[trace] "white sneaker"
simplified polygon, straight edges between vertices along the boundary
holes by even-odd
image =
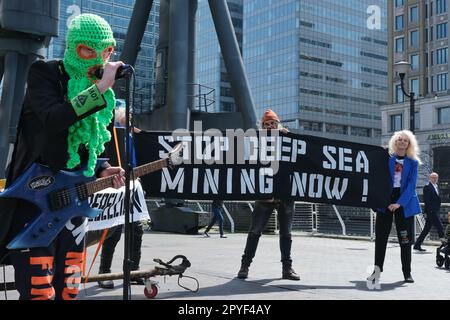
[[[366,285],[369,290],[373,290],[375,289],[379,290],[381,289],[380,282],[380,274],[381,276],[380,270],[381,269],[376,266],[375,265],[375,269],[372,274],[368,277],[367,278]]]
[[[374,281],[377,277],[377,275],[375,271],[368,277],[367,276],[367,281]]]
[[[381,276],[381,272],[379,267],[375,265],[374,268],[374,270],[372,274],[368,277],[367,276],[367,281],[372,281],[372,282],[376,280],[379,280]]]

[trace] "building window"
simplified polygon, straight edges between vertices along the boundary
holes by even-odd
[[[419,55],[417,54],[414,54],[410,55],[410,58],[411,70],[415,70],[419,69]]]
[[[436,14],[440,14],[443,13],[447,11],[447,0],[436,0]]]
[[[403,52],[404,50],[404,37],[400,37],[395,39],[395,52],[400,53],[398,52]]]
[[[439,24],[436,25],[436,39],[446,38],[447,36],[447,22]]]
[[[414,30],[410,32],[410,46],[413,47],[418,47],[419,45],[419,35],[418,30]]]
[[[404,0],[395,0],[395,6],[397,7],[405,5],[404,4]]]
[[[410,17],[409,21],[412,22],[417,22],[419,17],[418,8],[418,6],[413,6],[411,7],[410,8]]]
[[[402,130],[403,126],[403,115],[401,114],[390,115],[390,132],[398,131]]]
[[[400,103],[405,101],[405,97],[402,91],[401,86],[400,84],[399,84],[395,86],[395,99],[396,103]]]
[[[441,108],[438,108],[438,124],[449,124],[450,122],[450,107],[445,107]]]
[[[300,128],[303,128],[303,130],[307,130],[312,131],[321,132],[323,127],[321,122],[305,121],[299,121],[299,124]]]
[[[403,29],[404,25],[403,20],[403,15],[398,15],[397,17],[396,15],[395,22],[396,30],[400,30]]]
[[[379,129],[373,129],[374,137],[377,138],[381,137],[381,135],[382,131]]]
[[[448,87],[447,83],[447,79],[448,79],[447,73],[442,73],[444,74],[440,74],[436,75],[436,91],[446,91]]]
[[[415,96],[417,97],[419,94],[419,79],[415,78],[417,79],[410,79],[410,84],[409,88],[410,92],[414,92]]]
[[[448,47],[444,47],[446,48],[441,48],[436,50],[436,64],[446,64],[448,60]]]
[[[358,127],[353,127],[352,125],[351,130],[351,135],[353,136],[370,137],[371,137],[371,130],[370,128]]]
[[[332,124],[326,123],[326,132],[332,133],[339,134],[347,135],[348,129],[348,127],[344,125]]]

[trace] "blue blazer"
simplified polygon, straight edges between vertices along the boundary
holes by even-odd
[[[402,173],[400,191],[400,197],[396,203],[400,204],[403,208],[405,218],[406,217],[410,217],[415,215],[421,213],[421,209],[417,194],[416,193],[416,186],[418,171],[418,161],[410,158],[409,157],[405,157],[403,165],[403,169]],[[394,185],[394,180],[395,156],[391,156],[389,160],[389,169],[391,178],[392,186]],[[386,212],[386,209],[382,209],[381,212]]]

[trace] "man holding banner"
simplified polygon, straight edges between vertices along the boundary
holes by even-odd
[[[280,245],[282,268],[282,278],[290,280],[300,280],[300,277],[297,275],[292,267],[291,250],[292,241],[291,236],[292,224],[294,208],[294,201],[291,197],[286,199],[275,199],[255,202],[255,207],[252,215],[252,219],[243,256],[242,257],[241,266],[238,275],[238,279],[244,279],[248,277],[249,267],[255,255],[260,237],[275,207],[278,213]],[[262,128],[270,130],[279,130],[285,132],[288,130],[281,127],[280,120],[274,111],[268,109],[264,114],[262,118]]]

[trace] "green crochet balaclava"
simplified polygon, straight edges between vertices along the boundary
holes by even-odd
[[[71,100],[84,90],[93,85],[93,80],[89,78],[88,71],[95,66],[101,65],[102,66],[106,63],[102,57],[102,51],[110,47],[114,47],[116,43],[113,37],[113,33],[108,23],[102,17],[92,14],[81,14],[72,20],[67,33],[66,48],[63,63],[66,71],[70,77],[68,84],[68,98]],[[105,150],[104,145],[112,138],[107,128],[113,116],[113,112],[115,104],[115,96],[113,91],[110,87],[103,95],[106,105],[103,109],[88,116],[72,125],[69,129],[68,140],[68,159],[67,166],[70,170],[80,164],[80,158],[78,151],[80,145],[84,144],[89,153],[87,168],[83,174],[87,176],[93,176],[98,156]],[[84,59],[78,56],[77,48],[80,44],[85,45],[95,50],[97,57],[90,59]]]

